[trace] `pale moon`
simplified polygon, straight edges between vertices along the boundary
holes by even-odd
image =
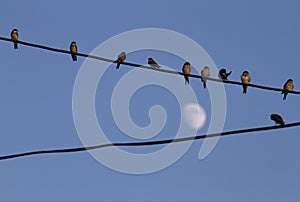
[[[189,103],[184,106],[184,119],[188,126],[194,129],[198,129],[197,130],[203,126],[206,120],[206,115],[205,111],[199,104],[195,103]]]

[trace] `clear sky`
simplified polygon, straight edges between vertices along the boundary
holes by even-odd
[[[242,71],[247,69],[253,78],[251,82],[280,88],[288,78],[294,78],[295,90],[300,90],[300,80],[299,58],[300,34],[300,2],[296,0],[280,1],[238,0],[216,1],[203,0],[199,1],[79,1],[1,1],[0,14],[0,35],[8,37],[12,28],[18,28],[20,40],[28,41],[60,48],[68,49],[71,41],[76,40],[80,52],[89,53],[104,41],[122,32],[143,28],[162,28],[172,30],[188,36],[202,46],[212,58],[218,68],[223,67],[233,71],[230,79],[239,81]],[[214,202],[253,201],[299,201],[300,195],[299,127],[281,130],[222,137],[211,154],[203,160],[198,159],[198,154],[203,141],[195,141],[184,156],[171,166],[161,171],[145,175],[133,175],[117,172],[106,167],[94,159],[88,152],[52,155],[42,155],[0,161],[0,201],[10,202],[19,201],[58,201],[210,201]],[[85,58],[80,58],[76,63],[72,62],[70,56],[49,52],[20,45],[18,50],[14,50],[11,43],[0,41],[0,84],[1,100],[0,155],[43,149],[78,147],[82,146],[74,124],[72,112],[72,95],[75,78]],[[300,100],[299,95],[288,95],[287,101],[283,102],[281,93],[250,88],[247,95],[243,95],[241,86],[225,85],[227,100],[227,111],[224,131],[252,127],[274,125],[269,117],[272,112],[281,114],[287,123],[299,121],[300,117],[297,105]],[[154,86],[138,91],[130,104],[130,112],[133,120],[141,127],[149,125],[148,110],[152,105],[159,104],[165,107],[166,113],[170,113],[165,127],[160,134],[151,140],[169,138],[176,132],[178,122],[176,102],[170,93]],[[122,74],[132,69],[123,67],[117,72],[112,65],[112,70],[107,72],[108,76],[99,83],[95,104],[99,121],[112,141],[134,141],[121,133],[113,122],[111,113],[107,110],[110,105],[110,100],[105,98],[111,94],[113,82],[121,78]],[[148,56],[152,56],[161,64],[172,67],[180,71],[183,63],[170,55],[155,51],[144,51],[128,55],[128,61],[146,64]],[[204,134],[208,129],[210,113],[210,103],[208,91],[203,89],[199,80],[191,79],[191,86],[196,92],[199,103],[206,111],[208,118],[204,126],[197,133]],[[138,153],[152,152],[161,147],[134,149],[123,149]],[[178,77],[178,81],[184,85],[183,78]]]

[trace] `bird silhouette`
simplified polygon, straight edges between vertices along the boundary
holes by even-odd
[[[185,81],[185,85],[188,84],[189,84],[189,76],[186,74],[190,74],[191,70],[190,63],[189,62],[185,62],[182,68],[182,71],[184,75]]]
[[[284,100],[286,100],[287,96],[289,91],[293,91],[294,88],[293,81],[292,79],[288,79],[285,84],[284,84],[282,93],[280,94],[284,94],[283,99]]]
[[[220,68],[219,75],[218,74],[219,78],[225,81],[229,79],[227,78],[231,75],[232,71],[231,70],[228,74],[226,71],[226,69],[222,68],[221,70]]]
[[[277,114],[271,114],[270,117],[270,119],[274,121],[276,126],[277,123],[278,124],[282,126],[285,124],[281,116]]]
[[[72,58],[73,61],[77,61],[77,55],[76,55],[78,51],[77,46],[75,41],[72,41],[70,45],[70,50]]]
[[[206,82],[208,77],[209,79],[210,75],[210,71],[208,66],[205,66],[204,69],[201,70],[201,76],[202,76],[201,80],[203,83],[203,87],[206,88]]]
[[[244,71],[241,76],[241,80],[243,84],[243,94],[246,94],[247,92],[247,87],[251,80],[251,79],[250,75],[248,71]]]
[[[160,66],[155,62],[153,58],[148,58],[148,63],[151,67],[156,68],[160,68]]]
[[[11,32],[11,39],[13,40],[14,44],[14,49],[18,49],[18,40],[19,36],[18,33],[18,29],[13,29]]]
[[[117,64],[116,69],[119,69],[120,65],[120,63],[125,61],[126,57],[126,53],[125,52],[121,52],[118,56],[118,59],[116,60]]]

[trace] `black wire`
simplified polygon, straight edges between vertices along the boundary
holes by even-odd
[[[180,75],[184,75],[182,72],[160,69],[133,63],[125,62],[118,62],[115,60],[113,60],[97,56],[85,54],[83,53],[77,53],[78,56],[90,58],[113,63],[118,63],[129,66],[147,69],[172,74]],[[19,40],[17,43],[27,46],[38,48],[50,51],[62,53],[67,54],[71,54],[71,52],[66,50],[54,48],[42,45],[21,41]],[[284,90],[281,88],[277,88],[260,85],[254,84],[247,84],[247,86],[260,89],[282,92]],[[237,85],[243,85],[243,83],[242,82],[230,81],[224,81],[220,79],[210,78],[205,79],[208,80],[216,82],[232,84]],[[202,79],[202,76],[193,74],[187,74],[187,76],[194,78]],[[1,37],[0,35],[0,40],[6,41],[13,42],[13,40],[9,38]],[[290,91],[287,93],[296,94],[300,94],[300,91]]]
[[[282,126],[272,126],[253,128],[237,130],[224,132],[220,133],[216,133],[204,135],[193,136],[175,139],[171,139],[152,141],[135,142],[123,143],[114,143],[98,145],[86,147],[82,147],[65,149],[45,150],[26,152],[23,153],[0,156],[0,160],[4,160],[16,158],[25,156],[29,156],[41,154],[45,154],[66,153],[70,153],[84,151],[92,150],[109,147],[116,146],[120,146],[125,147],[123,146],[131,147],[144,146],[157,145],[182,142],[194,140],[198,140],[206,138],[211,138],[220,136],[224,136],[236,134],[240,134],[253,132],[264,131],[279,129],[299,126],[300,122],[293,122],[295,123],[286,124]]]

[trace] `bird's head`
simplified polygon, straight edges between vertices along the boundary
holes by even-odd
[[[191,64],[188,62],[186,62],[185,61],[184,66],[189,65]]]
[[[223,69],[220,69],[219,73],[222,74],[226,73],[226,69],[222,68]]]
[[[126,53],[125,52],[121,52],[118,56],[119,59],[121,59],[125,60],[126,58]]]
[[[245,71],[241,74],[245,76],[250,74],[249,73],[248,71],[247,71]]]

